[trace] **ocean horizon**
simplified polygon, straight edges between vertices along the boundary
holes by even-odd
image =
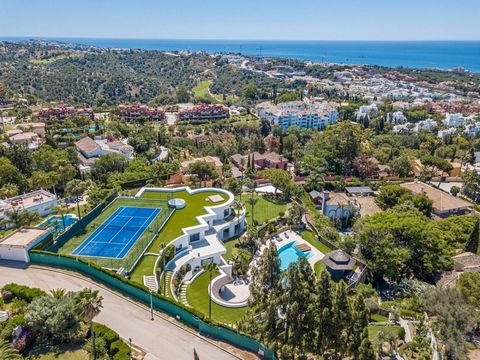
[[[31,39],[44,40],[55,40],[68,43],[106,48],[136,49],[166,51],[204,51],[210,53],[235,53],[250,56],[279,57],[306,61],[325,62],[344,64],[362,64],[383,66],[388,67],[424,68],[447,70],[460,67],[472,72],[480,72],[480,41],[366,41],[362,40],[354,41],[346,41],[258,40],[214,40],[158,39],[85,38],[38,37],[0,37],[0,41],[10,41],[17,42]]]

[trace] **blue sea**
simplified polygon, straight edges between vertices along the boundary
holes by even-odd
[[[108,48],[136,49],[170,51],[180,50],[199,51],[205,51],[211,53],[240,53],[244,55],[289,58],[301,60],[320,62],[329,62],[347,64],[366,64],[395,67],[451,69],[457,67],[461,67],[474,72],[480,72],[480,41],[260,41],[238,40],[194,40],[140,39],[78,38],[47,38],[47,40],[57,40],[65,42]],[[19,41],[27,38],[0,38],[0,40]]]

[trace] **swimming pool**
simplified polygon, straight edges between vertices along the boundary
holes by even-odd
[[[65,230],[63,221],[61,216],[57,216],[56,215],[52,216],[42,223],[41,223],[39,227],[44,228],[53,228],[54,232],[59,233],[63,232]],[[75,215],[68,214],[64,216],[65,223],[65,227],[69,228],[68,227],[78,221],[77,217],[73,216]]]
[[[306,257],[307,259],[311,256],[311,252],[304,253],[296,248],[295,245],[297,245],[295,241],[290,243],[283,246],[278,250],[279,256],[281,263],[281,270],[286,270],[290,264],[297,261],[299,257]]]

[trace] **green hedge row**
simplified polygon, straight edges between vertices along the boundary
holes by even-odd
[[[104,325],[98,323],[94,323],[93,327],[96,338],[103,338],[105,341],[108,353],[110,357],[114,360],[131,360],[131,350],[129,346],[124,342],[116,332]]]

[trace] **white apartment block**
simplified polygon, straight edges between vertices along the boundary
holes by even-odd
[[[398,112],[388,113],[387,116],[387,120],[389,123],[396,124],[404,123],[408,120],[407,119],[401,111],[396,111]]]
[[[451,127],[451,128],[444,130],[442,130],[438,131],[437,136],[442,139],[443,139],[447,136],[452,135],[456,132],[457,129],[455,127]]]
[[[446,117],[443,122],[447,126],[456,127],[460,127],[464,125],[466,119],[465,118],[461,113],[457,113],[455,114],[446,114]]]
[[[317,102],[307,103],[300,101],[294,101],[277,104],[277,105],[270,102],[265,102],[257,105],[256,109],[257,115],[261,118],[269,121],[274,124],[277,124],[286,129],[292,126],[296,126],[307,129],[323,129],[332,124],[338,122],[338,112],[334,103],[324,102]]]
[[[377,114],[379,110],[378,109],[377,105],[375,103],[368,105],[364,105],[360,107],[356,114],[356,118],[359,119],[363,119],[361,118],[373,116]]]
[[[467,136],[472,137],[474,137],[480,134],[480,122],[477,122],[472,124],[466,125],[464,132]]]
[[[422,131],[431,131],[437,127],[437,122],[431,119],[427,119],[417,123],[414,128],[415,133],[416,132]]]
[[[8,220],[8,213],[15,210],[25,210],[31,212],[37,212],[40,217],[42,217],[52,213],[57,205],[57,197],[49,192],[44,190],[38,190],[33,192],[1,200],[0,201],[0,220]]]

